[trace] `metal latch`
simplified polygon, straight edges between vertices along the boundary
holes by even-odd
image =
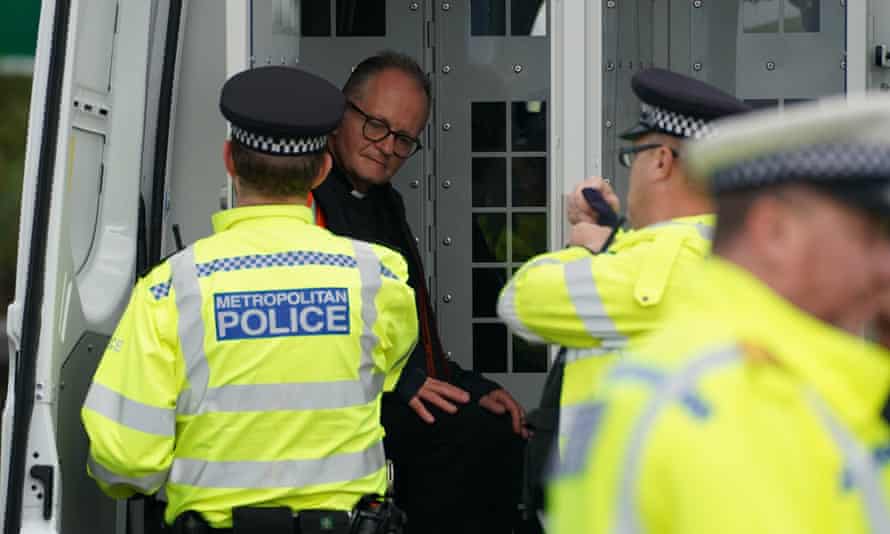
[[[33,465],[30,470],[30,476],[40,482],[43,487],[43,518],[48,521],[52,515],[54,476],[54,470],[52,466],[48,465]]]

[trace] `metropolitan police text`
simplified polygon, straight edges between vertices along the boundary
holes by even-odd
[[[348,335],[350,331],[349,296],[347,288],[307,288],[297,289],[251,292],[214,293],[214,306],[218,341],[254,338],[309,335]]]

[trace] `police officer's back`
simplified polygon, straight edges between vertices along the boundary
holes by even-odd
[[[386,248],[340,237],[314,225],[304,199],[311,188],[325,178],[332,162],[325,150],[326,136],[341,120],[344,96],[327,81],[289,67],[266,67],[240,73],[228,81],[222,90],[221,111],[232,125],[232,141],[225,144],[224,155],[238,195],[238,207],[214,215],[214,235],[191,244],[140,279],[96,373],[81,416],[90,439],[89,472],[106,492],[115,497],[166,490],[168,524],[184,514],[196,512],[213,527],[231,527],[233,512],[247,518],[257,507],[282,509],[291,524],[293,513],[309,510],[350,510],[363,495],[384,493],[386,481],[379,408],[381,392],[392,388],[417,336],[414,303],[403,258]]]

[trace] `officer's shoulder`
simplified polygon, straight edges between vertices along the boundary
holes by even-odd
[[[170,273],[169,260],[182,251],[178,250],[168,254],[154,263],[148,265],[137,273],[137,282],[143,282],[151,284],[157,282],[162,282],[170,278]]]

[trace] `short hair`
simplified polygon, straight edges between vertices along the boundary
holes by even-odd
[[[430,79],[416,61],[408,55],[390,50],[386,50],[364,60],[355,67],[343,87],[343,92],[347,98],[359,98],[368,82],[373,78],[384,71],[392,69],[400,71],[414,80],[423,91],[427,98],[427,104],[430,105],[432,101],[432,91]]]
[[[256,192],[261,194],[275,197],[306,196],[311,189],[312,183],[320,171],[324,160],[324,153],[310,154],[295,156],[280,156],[263,154],[245,147],[232,140],[231,145],[231,154],[236,173],[243,183]]]
[[[717,220],[713,241],[713,249],[717,252],[724,250],[729,244],[743,233],[747,216],[756,202],[764,197],[776,195],[783,186],[769,186],[722,193],[715,196]]]

